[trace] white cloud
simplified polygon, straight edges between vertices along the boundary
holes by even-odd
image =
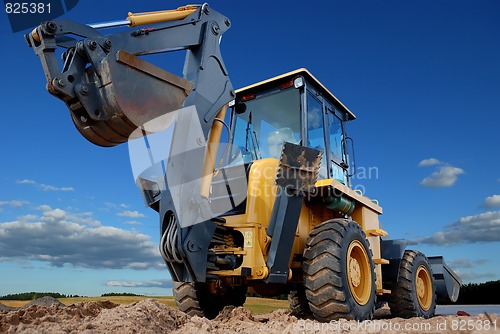
[[[145,215],[136,211],[125,210],[116,214],[119,216],[133,218],[141,218],[145,217]]]
[[[489,262],[489,260],[485,259],[477,259],[472,261],[468,259],[456,259],[458,260],[449,261],[447,264],[451,267],[455,269],[462,268],[473,268],[479,265]]]
[[[443,231],[437,232],[433,235],[420,240],[421,243],[444,245],[487,242],[500,242],[500,211],[492,211],[473,216],[469,216],[461,218],[457,221],[446,225]]]
[[[35,185],[36,183],[35,181],[26,179],[22,179],[24,180],[18,180],[17,183],[20,184],[30,184]]]
[[[117,204],[112,202],[104,202],[105,210],[110,209],[127,209],[131,206],[130,205],[122,203],[121,204]]]
[[[433,158],[428,158],[430,159],[425,159],[419,162],[418,166],[421,167],[425,167],[430,166],[443,164],[442,163],[440,160]]]
[[[128,222],[124,222],[124,224],[129,225],[142,225],[142,223],[138,221],[126,221]]]
[[[123,268],[141,270],[153,268],[164,268],[157,246],[151,241],[149,236],[133,231],[129,231],[110,226],[93,226],[99,223],[87,215],[73,214],[61,209],[52,209],[48,206],[44,206],[43,216],[35,221],[20,220],[0,223],[0,261],[17,261],[22,262],[31,260],[47,262],[54,266],[60,267],[66,265],[83,268],[108,268],[119,269]]]
[[[32,185],[44,191],[61,191],[66,192],[76,190],[72,187],[56,187],[56,186],[39,183],[35,182],[37,181],[26,179],[22,179],[24,180],[18,180],[17,183],[20,184],[27,184]]]
[[[483,206],[487,208],[493,208],[500,207],[500,195],[496,194],[498,195],[493,195],[491,196],[486,198],[483,203]]]
[[[17,208],[28,204],[30,203],[26,201],[12,200],[10,201],[0,201],[0,207],[3,206],[9,206]]]
[[[441,161],[435,158],[429,158],[423,160],[419,162],[418,166],[423,167],[436,166],[434,172],[429,176],[424,178],[420,183],[422,185],[433,188],[449,187],[455,184],[457,180],[458,175],[464,174],[464,170]]]
[[[93,226],[101,226],[101,222],[93,218],[92,212],[75,213],[71,213],[66,210],[57,209],[53,209],[48,205],[41,205],[37,207],[37,209],[44,212],[43,215],[46,219],[50,219],[54,218],[56,219],[64,217],[68,220],[76,223],[88,225]]]
[[[24,221],[32,221],[38,219],[38,216],[31,214],[26,214],[28,215],[24,215],[20,217],[18,217],[19,220]]]
[[[56,187],[51,185],[39,184],[39,187],[44,191],[61,191],[65,192],[69,191],[73,191],[76,190],[72,187]]]
[[[48,205],[41,205],[36,208],[42,211],[48,211],[53,209]]]
[[[449,165],[439,166],[438,170],[422,180],[421,183],[422,185],[433,188],[448,187],[454,185],[457,180],[458,175],[464,174],[464,170],[460,168]]]
[[[123,287],[132,288],[143,287],[141,288],[148,287],[155,287],[172,288],[173,286],[172,281],[170,280],[163,280],[141,281],[128,281],[110,280],[112,281],[108,281],[104,284],[107,286],[114,287]]]
[[[45,219],[45,221],[54,221],[63,219],[66,217],[66,213],[65,211],[58,208],[55,208],[57,209],[45,211],[43,215]]]

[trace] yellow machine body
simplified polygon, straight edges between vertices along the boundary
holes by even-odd
[[[246,206],[243,214],[224,216],[224,226],[240,232],[244,239],[243,247],[228,247],[218,250],[225,254],[230,253],[243,255],[242,265],[233,270],[218,270],[208,271],[208,274],[214,274],[223,279],[238,278],[244,277],[249,287],[262,287],[261,281],[267,278],[268,270],[266,263],[271,239],[266,233],[272,212],[278,187],[274,184],[279,161],[275,158],[265,158],[253,161],[248,174],[248,188]],[[332,178],[326,178],[316,181],[317,193],[321,194],[333,189],[338,197],[345,198],[353,207],[349,214],[352,219],[359,224],[367,236],[375,265],[377,294],[390,293],[390,290],[384,290],[382,286],[382,271],[381,266],[390,262],[381,257],[380,238],[388,233],[381,228],[378,216],[382,214],[382,210],[377,201],[371,199]],[[321,195],[316,197],[314,201],[304,201],[302,207],[289,262],[289,281],[301,280],[302,263],[301,259],[309,234],[314,227],[330,219],[346,217],[344,213],[326,206]],[[328,90],[313,76],[306,69],[300,69],[261,82],[244,88],[237,91],[238,96],[242,97],[269,86],[278,85],[298,77],[304,77],[315,84],[315,87],[344,110],[349,119],[355,119],[354,114],[349,110]],[[221,128],[219,124],[214,123],[217,134],[214,139],[219,141]],[[247,274],[242,275],[242,268],[250,268]],[[208,148],[218,144],[217,142],[209,143]]]

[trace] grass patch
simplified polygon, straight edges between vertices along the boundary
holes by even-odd
[[[0,303],[1,303],[8,306],[13,307],[21,307],[25,305],[25,304],[29,302],[29,301],[10,300],[9,300],[1,300]]]
[[[262,314],[271,312],[278,309],[289,309],[288,300],[281,300],[264,298],[252,297],[247,297],[244,307],[251,311],[254,314]]]

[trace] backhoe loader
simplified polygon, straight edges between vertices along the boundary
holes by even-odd
[[[147,205],[160,214],[160,253],[172,277],[176,304],[185,313],[213,318],[226,305],[242,306],[249,291],[265,296],[288,294],[291,311],[298,316],[313,316],[322,322],[342,318],[361,320],[371,319],[376,307],[388,302],[393,315],[400,317],[432,317],[438,300],[457,301],[461,280],[444,262],[443,257],[428,257],[416,250],[407,250],[410,241],[390,239],[378,220],[383,211],[378,202],[352,189],[353,146],[344,126],[356,116],[306,69],[299,69],[234,91],[220,52],[221,37],[231,26],[230,20],[205,4],[187,6],[167,11],[131,14],[123,21],[87,25],[65,20],[44,22],[24,37],[40,58],[47,82],[47,91],[65,103],[80,134],[93,144],[109,147],[128,142],[134,177]],[[180,50],[186,51],[182,78],[146,60],[146,55]],[[108,27],[118,32],[103,34]]]

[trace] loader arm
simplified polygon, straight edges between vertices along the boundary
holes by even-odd
[[[144,136],[144,143],[150,149],[146,135],[153,133],[158,124],[171,121],[167,116],[176,114],[172,142],[164,144],[171,147],[169,155],[160,161],[151,161],[151,165],[161,166],[164,181],[155,195],[145,180],[138,179],[138,185],[150,206],[160,213],[161,235],[161,253],[175,281],[205,281],[208,246],[215,228],[207,194],[214,168],[214,160],[221,129],[220,123],[213,121],[217,116],[223,120],[227,103],[235,97],[220,51],[220,39],[230,26],[230,20],[204,4],[200,6],[187,6],[171,11],[131,14],[123,21],[92,25],[86,25],[67,20],[56,20],[43,23],[24,37],[40,59],[47,82],[47,90],[66,104],[76,128],[88,141],[99,146],[110,147]],[[140,56],[186,49],[186,54],[182,78],[144,60]],[[107,35],[101,33],[101,28],[115,28],[124,25],[135,28]],[[62,49],[62,67],[57,56]],[[211,141],[217,145],[207,145]]]

